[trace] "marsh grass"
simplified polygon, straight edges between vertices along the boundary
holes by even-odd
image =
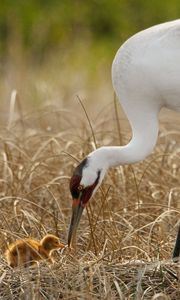
[[[51,233],[58,235],[66,244],[68,227],[71,213],[71,197],[69,191],[69,180],[73,169],[80,160],[92,150],[102,145],[126,144],[131,136],[125,122],[118,114],[118,109],[113,101],[107,107],[90,119],[81,99],[79,99],[78,112],[63,109],[50,105],[29,113],[22,111],[21,102],[15,90],[11,97],[7,126],[1,125],[0,132],[0,206],[1,228],[0,232],[1,250],[0,299],[137,299],[179,299],[179,265],[172,263],[171,256],[180,216],[179,159],[179,152],[180,134],[177,127],[166,123],[162,123],[157,148],[145,161],[132,166],[122,166],[109,170],[101,188],[90,202],[83,216],[79,227],[76,253],[70,252],[66,249],[56,253],[56,262],[53,266],[43,262],[37,267],[11,269],[4,260],[3,253],[9,243],[18,238],[32,237],[41,239],[44,234]]]

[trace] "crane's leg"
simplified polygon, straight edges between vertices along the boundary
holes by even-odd
[[[180,224],[178,230],[178,231],[175,244],[173,251],[173,257],[172,257],[174,262],[178,262],[179,261],[180,251]]]

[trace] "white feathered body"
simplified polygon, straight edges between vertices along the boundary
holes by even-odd
[[[126,164],[134,163],[145,159],[152,151],[157,142],[159,122],[158,119],[159,112],[162,107],[167,107],[180,112],[180,20],[170,22],[158,25],[138,33],[125,42],[118,51],[113,62],[112,69],[112,78],[114,89],[130,123],[132,130],[132,137],[129,143],[123,146],[108,146],[99,148],[88,155],[84,161],[77,166],[71,180],[71,191],[72,195],[78,195],[77,177],[81,188],[81,193],[77,202],[86,204],[100,185],[108,168]],[[82,210],[80,208],[78,213],[77,207],[73,210],[68,240],[68,244],[71,245],[71,241],[81,216]],[[179,256],[180,250],[180,228],[173,254],[173,258]]]
[[[98,170],[102,170],[100,178],[101,182],[108,168],[120,165],[134,163],[142,160],[152,153],[157,141],[159,126],[158,116],[161,108],[166,107],[180,112],[180,19],[174,21],[165,23],[151,27],[134,35],[123,44],[118,51],[114,59],[112,66],[112,80],[115,92],[126,115],[130,123],[132,130],[132,138],[128,144],[124,146],[116,146],[102,147],[92,152],[88,156],[88,164],[83,170],[82,175],[81,184],[85,186],[94,182]]]
[[[179,111],[180,111],[180,19],[175,21],[169,22],[154,26],[136,34],[125,42],[116,54],[112,67],[112,77],[114,88],[118,96],[120,96],[120,101],[125,111],[131,107],[139,109],[139,113],[143,113],[144,110],[150,110],[159,109],[163,106]]]

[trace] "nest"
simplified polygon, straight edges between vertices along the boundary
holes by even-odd
[[[159,261],[146,263],[142,261],[131,261],[122,263],[110,262],[102,258],[96,259],[93,254],[89,253],[80,259],[75,259],[75,256],[71,256],[67,254],[62,256],[59,261],[52,265],[48,265],[44,262],[36,266],[28,268],[21,268],[11,269],[7,267],[5,263],[1,262],[1,270],[0,299],[8,300],[11,299],[55,299],[69,299],[73,300],[82,299],[106,299],[110,300],[117,299],[163,299],[179,299],[180,295],[179,282],[179,276],[180,268],[179,264],[168,262]]]
[[[90,202],[82,217],[78,233],[78,245],[76,254],[70,254],[66,251],[56,256],[56,263],[51,266],[44,262],[35,267],[10,269],[1,256],[0,264],[0,299],[5,300],[14,299],[47,299],[56,300],[61,299],[84,300],[105,299],[109,300],[120,299],[180,299],[179,290],[179,265],[169,261],[172,251],[180,217],[179,196],[179,145],[180,141],[179,130],[165,123],[161,128],[157,147],[154,153],[145,161],[134,166],[122,166],[109,170],[101,188]],[[4,252],[8,244],[16,239],[29,237],[40,239],[47,233],[53,233],[60,237],[61,241],[66,243],[71,213],[71,196],[68,189],[70,176],[78,162],[94,149],[95,145],[119,145],[119,137],[124,145],[128,141],[127,131],[117,132],[118,124],[117,116],[109,123],[109,115],[113,116],[114,109],[98,115],[94,122],[92,133],[80,113],[77,117],[74,112],[61,111],[56,107],[47,107],[43,110],[29,115],[19,114],[19,118],[13,122],[11,117],[8,128],[0,128],[1,139],[0,166],[0,206],[1,218],[0,233],[1,251]],[[77,119],[80,125],[77,129]]]

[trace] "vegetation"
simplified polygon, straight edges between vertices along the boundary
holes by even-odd
[[[128,37],[138,31],[158,23],[178,18],[180,11],[180,4],[178,0],[169,1],[121,0],[77,0],[73,1],[67,0],[37,0],[15,0],[2,0],[0,4],[0,105],[1,111],[7,108],[12,90],[17,89],[23,100],[22,105],[29,108],[47,102],[57,101],[61,106],[70,101],[77,94],[84,98],[93,105],[93,102],[109,103],[112,99],[111,70],[111,63],[118,48]]]
[[[59,101],[62,105],[75,95],[79,94],[88,101],[99,101],[103,98],[103,103],[109,103],[112,98],[112,91],[110,71],[113,58],[120,45],[129,37],[136,32],[155,24],[178,18],[180,11],[180,2],[176,0],[171,1],[165,0],[152,1],[136,0],[76,0],[72,1],[68,0],[37,0],[2,0],[0,4],[0,105],[2,110],[9,100],[12,90],[17,89],[23,100],[23,105],[30,107],[48,101]]]
[[[1,145],[0,158],[0,209],[1,221],[0,240],[1,244],[0,267],[0,299],[6,300],[13,299],[69,299],[73,300],[80,299],[105,299],[109,300],[120,299],[179,299],[179,265],[172,262],[171,257],[180,216],[179,197],[179,117],[166,111],[166,121],[161,122],[161,129],[157,146],[153,154],[145,161],[132,166],[120,166],[109,171],[102,186],[90,203],[83,215],[78,233],[77,252],[70,252],[66,249],[56,254],[56,263],[52,265],[43,263],[36,267],[11,269],[7,264],[3,254],[9,243],[18,238],[30,237],[40,239],[47,233],[56,234],[66,244],[71,211],[71,197],[69,191],[69,180],[74,167],[84,156],[95,148],[94,135],[97,146],[126,144],[132,134],[120,108],[116,109],[111,81],[110,70],[113,57],[121,43],[134,33],[155,24],[178,18],[180,11],[180,2],[176,0],[150,0],[85,0],[42,0],[2,0],[0,4],[0,108],[1,113],[0,128]],[[78,99],[82,98],[93,127],[92,133]]]
[[[179,17],[180,9],[180,4],[178,0],[174,0],[170,2],[167,0],[151,1],[135,0],[114,0],[110,1],[106,0],[85,0],[87,1],[77,0],[73,1],[69,0],[61,0],[63,1],[53,0],[40,1],[31,0],[27,1],[19,0],[13,1],[11,0],[1,1],[0,8],[0,34],[1,38],[0,43],[1,57],[6,56],[8,48],[12,38],[17,39],[21,44],[24,50],[28,50],[36,61],[41,60],[46,57],[47,53],[58,50],[65,51],[69,47],[75,47],[73,45],[81,42],[85,43],[89,41],[96,45],[102,43],[104,47],[111,51],[115,48],[124,40],[129,36],[138,31],[155,24],[169,20],[175,19]]]
[[[14,92],[11,99],[11,106],[8,127],[0,129],[1,139],[1,161],[0,188],[1,225],[0,236],[2,253],[0,260],[1,271],[0,298],[5,299],[88,299],[179,299],[178,281],[179,271],[179,265],[171,262],[171,256],[180,216],[179,205],[179,160],[178,155],[180,138],[175,126],[162,122],[158,145],[155,152],[144,162],[131,166],[124,167],[120,166],[109,171],[101,188],[92,200],[83,215],[78,233],[77,252],[70,252],[67,248],[61,253],[57,253],[55,265],[43,263],[38,267],[10,269],[2,254],[8,244],[17,238],[34,237],[40,239],[47,233],[56,234],[66,244],[71,212],[71,197],[68,189],[70,176],[75,165],[80,160],[95,147],[93,140],[94,135],[98,146],[125,143],[129,138],[129,133],[123,119],[117,117],[116,110],[112,104],[94,115],[92,132],[80,106],[78,112],[63,110],[51,105],[29,115],[22,111]]]

